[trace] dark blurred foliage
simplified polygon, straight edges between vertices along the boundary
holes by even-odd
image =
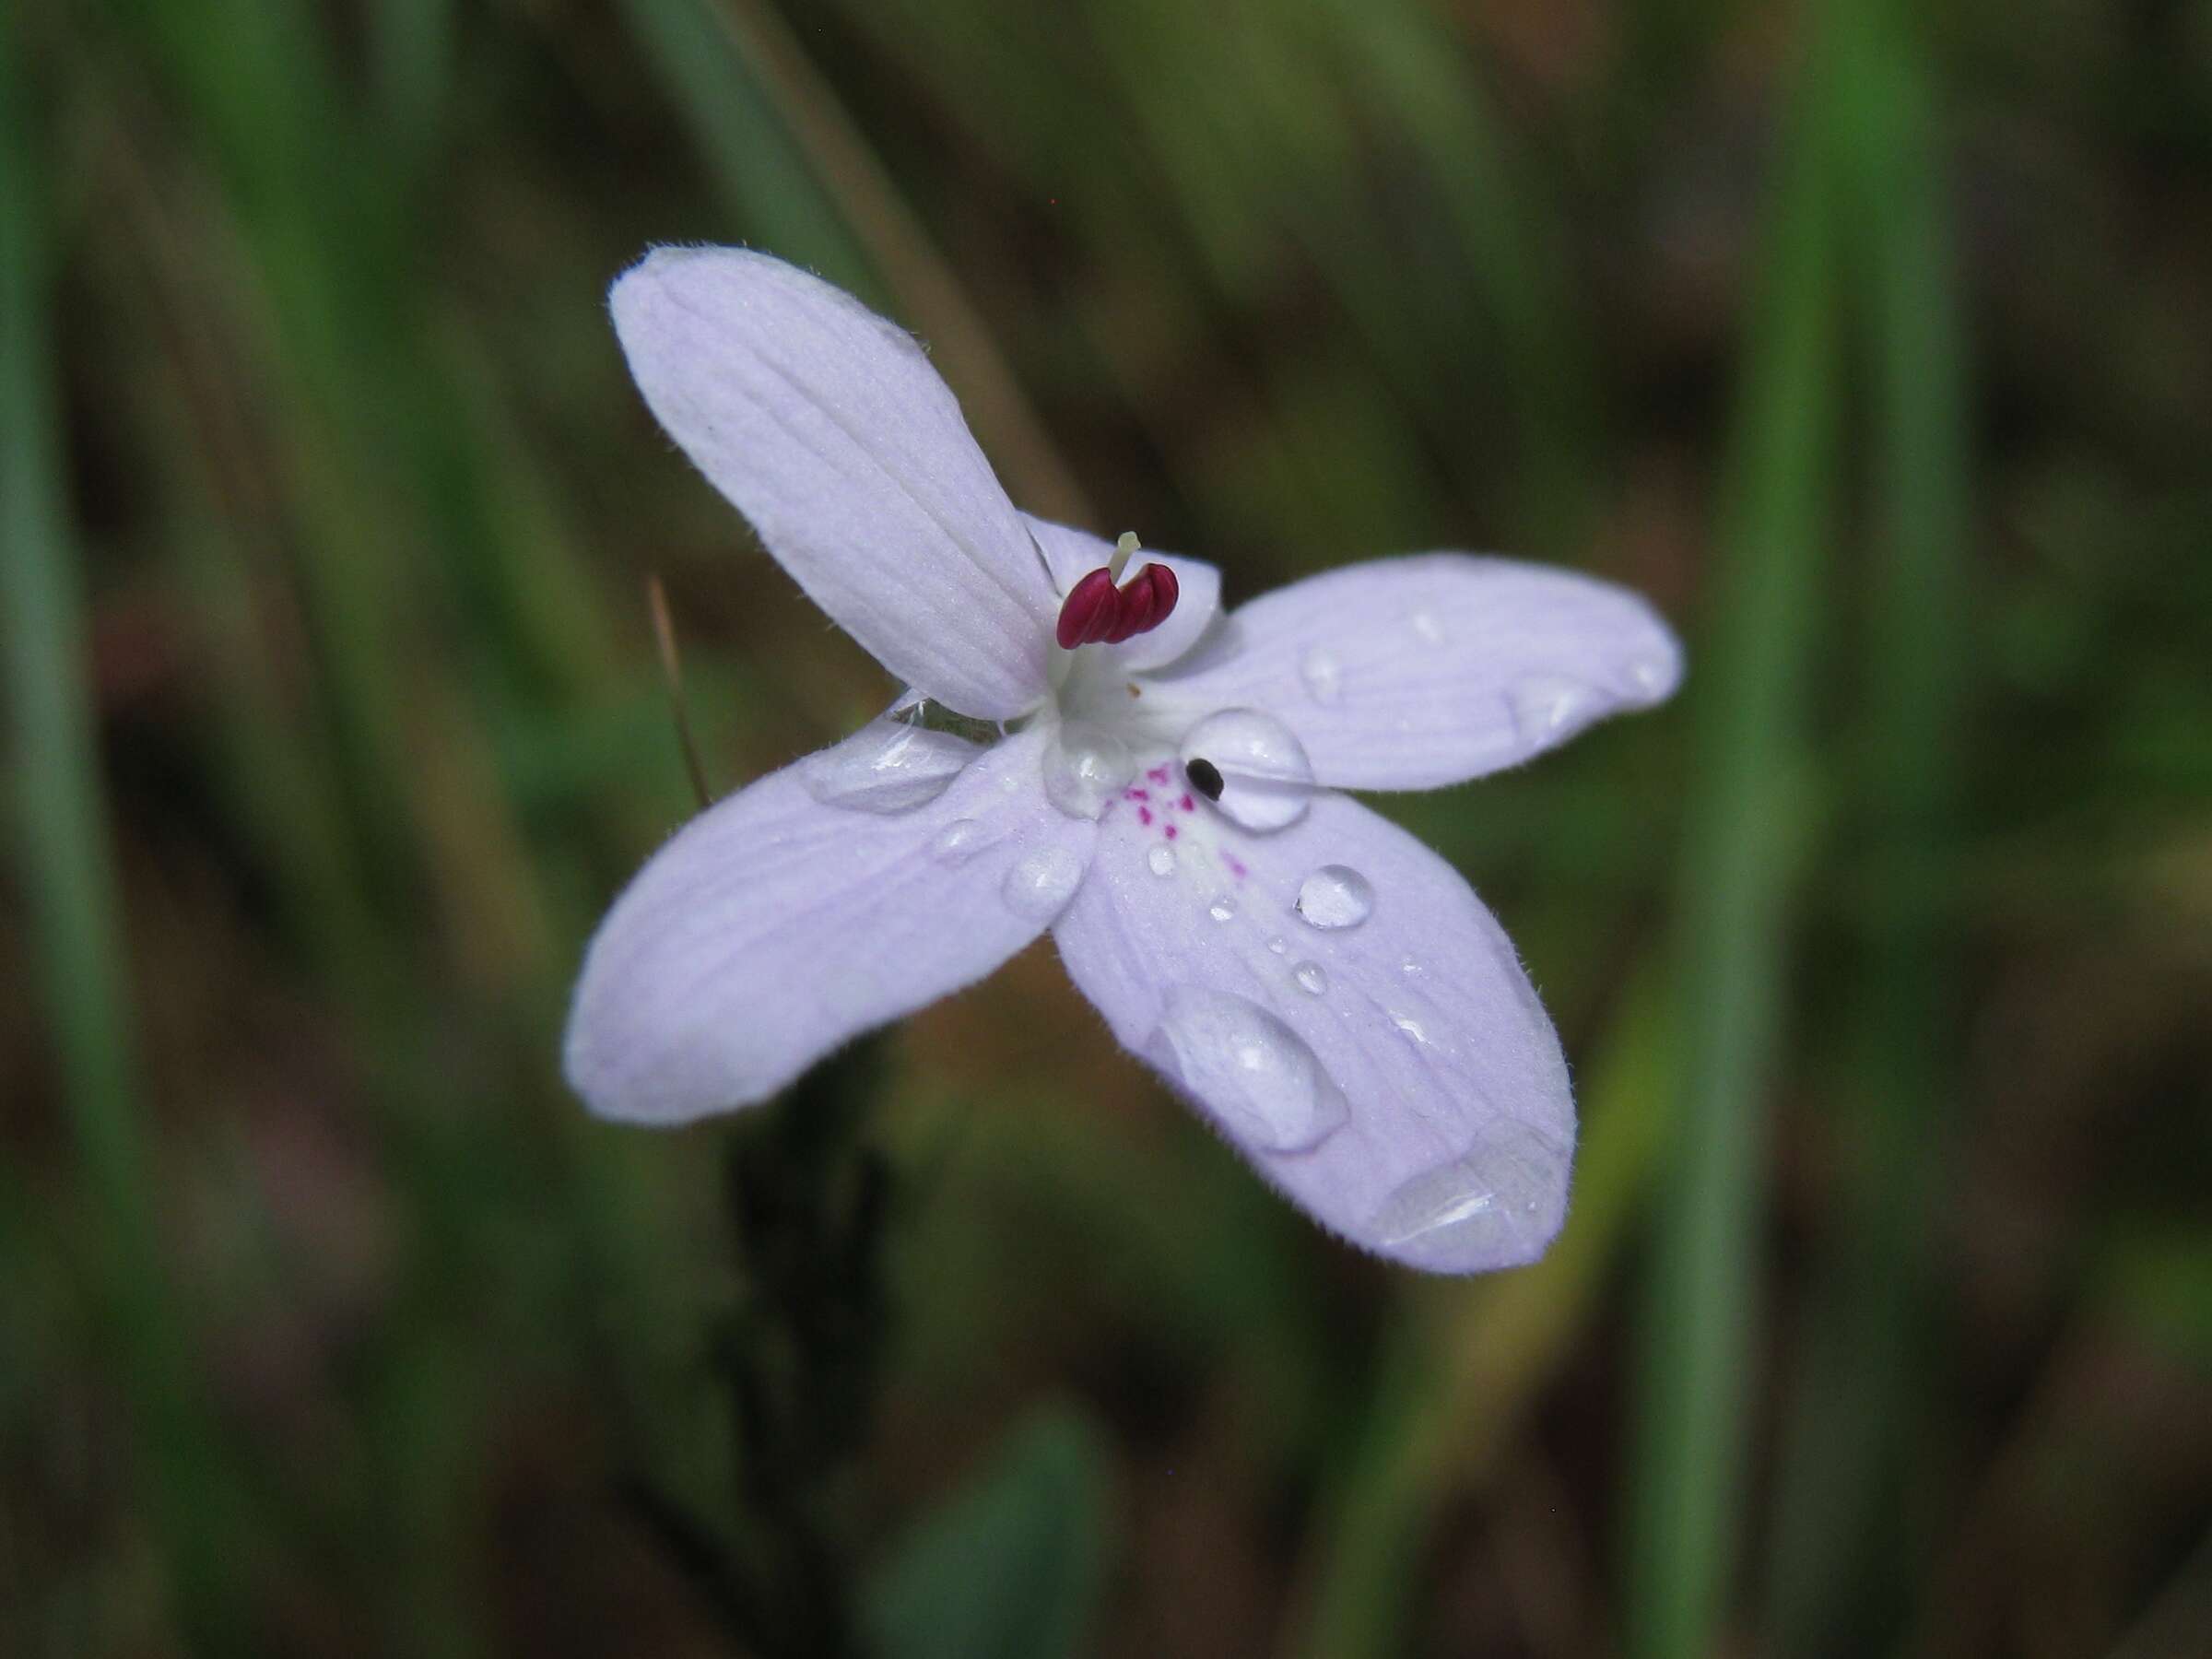
[[[0,18],[0,606],[12,833],[0,896],[0,1653],[1167,1653],[2186,1655],[2212,1639],[2212,6],[2144,1],[1764,7],[1512,0],[12,0]],[[1422,1283],[1318,1236],[1117,1051],[1043,947],[744,1122],[660,1136],[590,1124],[559,1083],[556,1034],[581,941],[624,876],[690,808],[641,585],[665,581],[708,773],[725,789],[854,726],[888,690],[664,441],[627,382],[601,304],[609,278],[653,241],[748,241],[815,267],[924,334],[1022,504],[1219,560],[1235,600],[1342,559],[1424,546],[1494,547],[1591,569],[1649,592],[1689,641],[1684,695],[1520,773],[1385,806],[1457,861],[1508,923],[1568,1040],[1586,1122],[1574,1216],[1542,1265],[1482,1283]]]

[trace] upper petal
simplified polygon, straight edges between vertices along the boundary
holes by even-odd
[[[1431,1272],[1474,1272],[1533,1260],[1557,1231],[1564,1214],[1575,1128],[1568,1077],[1555,1033],[1500,927],[1453,868],[1412,837],[1346,796],[1323,793],[1298,825],[1272,835],[1246,835],[1205,807],[1154,790],[1145,805],[1150,824],[1124,801],[1103,821],[1090,877],[1053,931],[1072,978],[1106,1016],[1118,1039],[1196,1103],[1266,1178],[1318,1220],[1362,1247]]]
[[[1144,549],[1133,558],[1124,577],[1147,561],[1164,564],[1174,571],[1181,590],[1175,610],[1160,625],[1117,646],[1086,648],[1110,650],[1120,667],[1130,672],[1147,672],[1172,663],[1192,648],[1219,613],[1220,578],[1218,567],[1197,559]],[[1088,532],[1024,514],[1025,521],[1045,556],[1057,594],[1064,596],[1084,574],[1107,565],[1115,551],[1115,546]]]
[[[965,426],[952,394],[912,337],[837,288],[783,262],[746,250],[661,248],[621,276],[609,295],[614,323],[633,375],[656,418],[719,490],[750,520],[765,545],[811,597],[895,675],[962,713],[1006,720],[1034,706],[1043,694],[1055,597],[1023,524]]]
[[[1188,702],[1194,714],[1232,705],[1264,709],[1282,719],[1300,738],[1321,783],[1345,788],[1420,788],[1453,783],[1520,763],[1610,713],[1656,703],[1671,694],[1682,674],[1679,644],[1647,602],[1629,590],[1572,571],[1499,559],[1437,553],[1360,563],[1303,580],[1240,606],[1206,646],[1170,670],[1156,691]]]
[[[570,1082],[597,1113],[615,1118],[668,1124],[764,1099],[849,1038],[939,999],[983,976],[1039,935],[1083,880],[1096,830],[1048,806],[1037,780],[1042,736],[1026,733],[987,750],[926,806],[889,814],[824,804],[809,785],[808,760],[782,770],[709,809],[662,848],[618,899],[589,947],[570,1017],[564,1060]]]

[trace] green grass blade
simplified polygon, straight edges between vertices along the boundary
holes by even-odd
[[[1953,1000],[1948,853],[1960,738],[1959,641],[1968,635],[1962,565],[1969,537],[1963,350],[1949,257],[1933,95],[1917,18],[1883,6],[1864,97],[1855,100],[1852,278],[1871,334],[1877,551],[1864,674],[1866,839],[1864,994],[1856,1012],[1855,1074],[1841,1130],[1852,1175],[1820,1270],[1783,1441],[1769,1571],[1767,1618],[1772,1651],[1810,1655],[1879,1646],[1912,1567],[1899,1524],[1915,1456],[1911,1406],[1924,1382],[1928,1201],[1943,1169],[1949,1090],[1946,1032]]]
[[[53,326],[43,208],[13,28],[0,26],[0,657],[4,663],[17,840],[65,1106],[99,1237],[94,1266],[105,1338],[114,1345],[182,1621],[192,1642],[208,1652],[241,1652],[241,1559],[224,1456],[166,1275],[138,1091],[119,893],[99,766],[86,648],[87,609],[66,497],[51,344]]]
[[[1837,324],[1838,104],[1847,61],[1843,29],[1820,29],[1806,58],[1775,193],[1724,478],[1712,620],[1691,662],[1692,735],[1677,924],[1682,1052],[1677,1133],[1661,1177],[1640,1378],[1624,1628],[1629,1653],[1643,1659],[1702,1659],[1718,1650],[1736,1548],[1768,1096],[1783,1032],[1782,994],[1808,782],[1804,724],[1838,425]]]

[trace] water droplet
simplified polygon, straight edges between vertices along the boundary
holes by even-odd
[[[1514,682],[1506,692],[1516,728],[1525,743],[1547,743],[1558,740],[1586,723],[1595,713],[1596,697],[1587,686],[1573,680],[1553,676],[1534,676]]]
[[[1216,923],[1226,923],[1233,919],[1237,912],[1234,903],[1226,897],[1216,899],[1209,907],[1209,914]]]
[[[1026,855],[1009,870],[1002,885],[1002,896],[1010,910],[1026,920],[1049,923],[1065,905],[1082,881],[1084,863],[1069,849],[1056,845],[1041,848]]]
[[[1300,665],[1300,677],[1307,692],[1317,703],[1334,706],[1340,699],[1342,688],[1341,666],[1335,656],[1324,646],[1310,646],[1302,654]]]
[[[1135,763],[1126,745],[1111,733],[1088,722],[1065,722],[1053,735],[1041,765],[1044,792],[1055,806],[1071,818],[1090,820],[1098,818],[1108,802],[1135,776]]]
[[[809,756],[799,763],[800,781],[812,797],[825,805],[887,815],[911,811],[940,796],[963,769],[983,751],[978,746],[954,735],[881,716],[841,742]]]
[[[1156,877],[1171,877],[1176,869],[1176,860],[1174,852],[1163,844],[1155,844],[1148,852],[1147,857],[1147,865]]]
[[[1629,665],[1628,673],[1638,692],[1646,699],[1654,700],[1663,695],[1670,686],[1674,677],[1673,665],[1665,658],[1654,656],[1638,658]]]
[[[1432,1045],[1425,1024],[1418,1017],[1394,1009],[1390,1015],[1394,1026],[1401,1032],[1417,1043],[1424,1045]]]
[[[1273,1152],[1296,1152],[1313,1147],[1348,1120],[1348,1108],[1340,1088],[1305,1042],[1279,1019],[1240,995],[1192,986],[1174,986],[1168,994],[1162,1022],[1151,1046],[1154,1059],[1170,1068],[1197,1098],[1241,1137]]]
[[[1310,961],[1301,961],[1293,969],[1293,977],[1301,989],[1312,995],[1321,995],[1326,993],[1329,982],[1325,971],[1319,964]]]
[[[990,839],[982,825],[973,818],[962,818],[952,820],[937,832],[929,844],[929,853],[940,864],[953,866],[964,863],[988,844]]]
[[[1378,1209],[1368,1229],[1373,1241],[1427,1267],[1447,1271],[1469,1271],[1526,1261],[1538,1253],[1557,1230],[1564,1210],[1569,1153],[1556,1138],[1517,1121],[1494,1122],[1464,1155],[1403,1181]]]
[[[1410,977],[1419,977],[1424,973],[1424,970],[1417,959],[1409,955],[1402,958],[1400,965],[1401,971]]]
[[[1287,953],[1288,947],[1287,941],[1279,935],[1267,940],[1267,948],[1276,955],[1283,955]]]
[[[1302,920],[1316,929],[1332,930],[1354,927],[1364,922],[1372,912],[1374,899],[1371,884],[1357,871],[1341,865],[1322,865],[1303,879],[1294,906]]]
[[[1314,781],[1311,763],[1300,740],[1282,722],[1253,709],[1229,709],[1205,718],[1185,735],[1179,754],[1187,772],[1194,761],[1203,761],[1219,775],[1223,788],[1214,801],[1218,810],[1239,826],[1260,832],[1281,830],[1299,820],[1307,812]]]
[[[1445,635],[1441,625],[1430,611],[1422,610],[1413,613],[1409,619],[1411,629],[1421,642],[1431,647],[1444,643]]]

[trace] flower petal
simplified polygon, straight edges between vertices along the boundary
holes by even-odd
[[[1679,647],[1670,630],[1641,595],[1580,573],[1499,559],[1437,553],[1368,562],[1324,573],[1266,594],[1233,611],[1220,635],[1171,670],[1155,688],[1200,714],[1231,705],[1266,710],[1293,728],[1323,784],[1353,789],[1425,788],[1460,782],[1524,762],[1612,712],[1655,704],[1671,694],[1682,673]]]
[[[807,785],[805,760],[759,781],[696,818],[648,863],[618,900],[590,946],[571,1009],[564,1053],[569,1081],[597,1113],[613,1118],[669,1124],[765,1099],[846,1040],[974,982],[1038,935],[1083,880],[1096,830],[1047,805],[1037,779],[1043,737],[1031,732],[989,749],[927,806],[894,815],[825,805]]]
[[[953,396],[913,338],[840,290],[785,263],[747,250],[659,248],[619,278],[609,295],[614,323],[634,377],[657,418],[810,596],[895,675],[952,708],[978,718],[1006,719],[1031,709],[1043,696],[1056,599],[1024,526],[964,424]]]
[[[1558,1039],[1501,929],[1459,874],[1417,840],[1343,794],[1321,793],[1301,822],[1272,835],[1247,835],[1206,807],[1154,787],[1142,802],[1120,801],[1103,822],[1090,876],[1053,931],[1072,978],[1106,1017],[1117,1038],[1193,1101],[1269,1181],[1317,1220],[1360,1246],[1430,1272],[1475,1272],[1531,1261],[1555,1234],[1564,1216],[1575,1128],[1568,1077]]]
[[[1220,576],[1217,567],[1200,559],[1143,549],[1132,559],[1124,579],[1146,562],[1164,564],[1175,573],[1180,591],[1175,610],[1158,627],[1114,648],[1118,665],[1130,672],[1148,672],[1173,662],[1190,650],[1219,613]],[[1114,545],[1085,531],[1024,514],[1024,519],[1047,560],[1055,588],[1063,596],[1088,572],[1105,566],[1115,553]]]

